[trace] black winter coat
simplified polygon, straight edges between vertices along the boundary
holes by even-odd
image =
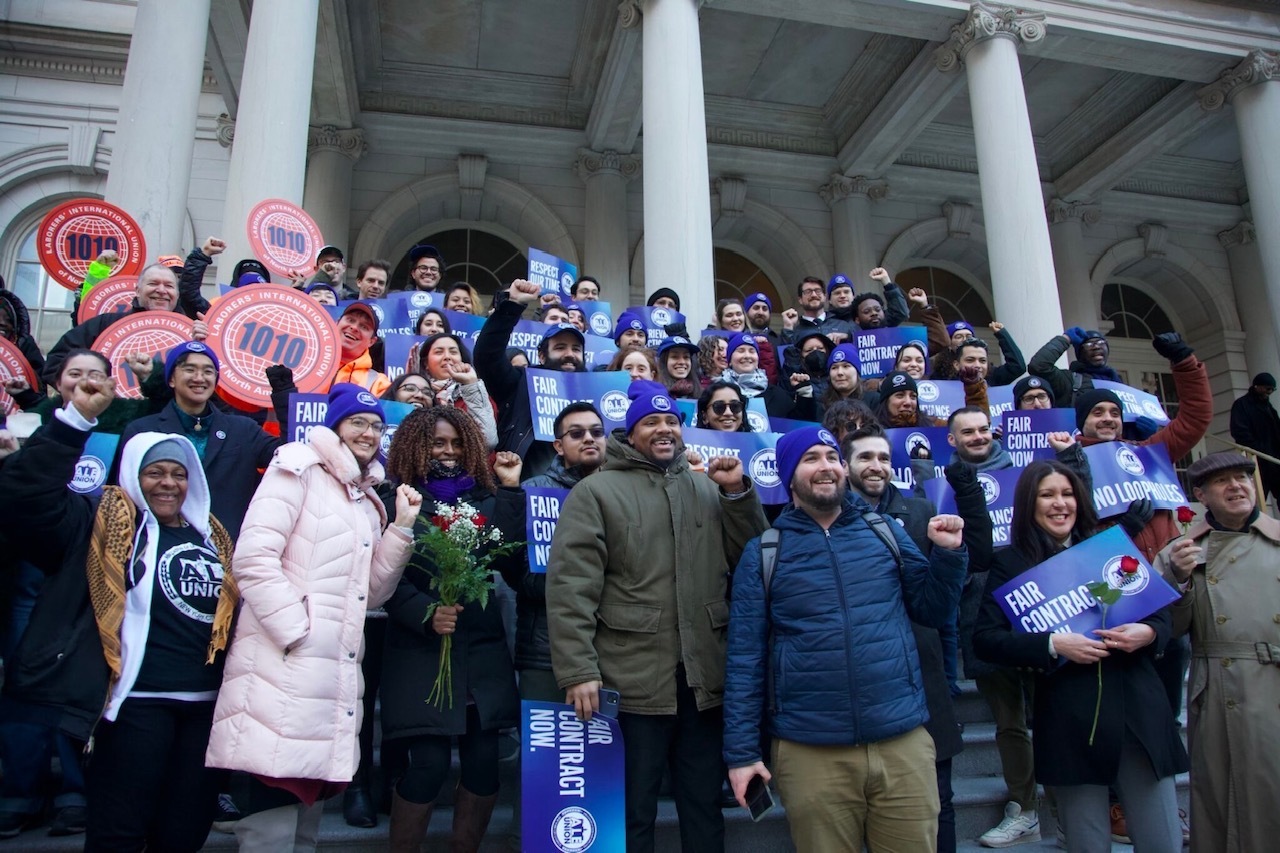
[[[91,318],[67,331],[47,353],[42,378],[46,383],[55,384],[62,365],[70,351],[74,349],[91,349],[98,336],[116,321],[140,312],[144,311],[135,298],[129,312],[103,314]]]
[[[210,492],[212,514],[221,521],[233,540],[237,539],[249,503],[261,480],[260,470],[270,463],[275,451],[283,442],[282,438],[268,434],[253,419],[224,412],[211,405],[211,416],[206,426],[209,436],[202,461]],[[158,413],[132,421],[124,430],[118,447],[116,469],[124,445],[134,436],[142,432],[153,431],[172,434],[183,434],[183,428],[174,402],[172,402]]]
[[[464,605],[452,640],[453,706],[445,700],[442,707],[427,701],[439,669],[442,639],[425,619],[428,607],[439,598],[429,587],[429,573],[435,569],[421,554],[414,552],[391,599],[384,605],[388,618],[381,687],[381,722],[385,739],[427,736],[454,736],[466,733],[467,703],[474,700],[483,731],[517,726],[519,719],[519,698],[503,625],[501,609],[495,596],[491,595],[486,608],[474,603]],[[494,518],[495,498],[477,488],[462,498],[488,517]],[[431,514],[424,512],[415,521],[415,536],[425,529]]]
[[[1033,749],[1037,781],[1045,785],[1114,785],[1122,743],[1135,742],[1146,752],[1159,779],[1189,770],[1189,762],[1163,686],[1152,664],[1170,639],[1173,619],[1167,606],[1141,621],[1156,630],[1154,642],[1134,653],[1114,652],[1101,663],[1101,705],[1093,746],[1088,745],[1099,689],[1097,664],[1083,665],[1050,658],[1047,635],[1016,632],[993,597],[994,591],[1032,566],[1013,546],[995,554],[972,640],[979,658],[1003,666],[1015,667],[1035,672]]]

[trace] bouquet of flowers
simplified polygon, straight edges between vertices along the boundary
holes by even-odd
[[[474,507],[464,502],[454,504],[436,503],[436,514],[431,517],[425,531],[417,536],[416,551],[436,567],[430,578],[429,586],[440,598],[427,609],[424,622],[430,621],[438,607],[478,602],[483,609],[487,604],[494,582],[489,566],[494,560],[511,553],[522,546],[523,542],[502,543],[502,533],[494,527],[485,528],[489,520]],[[453,704],[451,654],[453,634],[445,634],[442,641],[438,673],[427,701],[443,708],[446,697],[450,708]]]

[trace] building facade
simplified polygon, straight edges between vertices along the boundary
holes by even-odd
[[[257,200],[279,196],[303,205],[351,263],[388,258],[403,282],[407,248],[427,238],[443,248],[451,279],[467,280],[486,294],[521,274],[531,245],[567,259],[598,279],[616,310],[665,285],[681,292],[691,329],[708,324],[716,297],[765,290],[778,311],[795,304],[799,279],[842,272],[873,290],[867,271],[883,265],[903,284],[926,287],[951,319],[1005,323],[1028,356],[1067,325],[1107,330],[1116,368],[1176,406],[1167,368],[1148,343],[1154,332],[1181,331],[1208,365],[1215,391],[1215,433],[1225,435],[1228,409],[1255,372],[1280,370],[1280,78],[1280,3],[1263,0],[1025,0],[1019,8],[956,0],[485,0],[255,0],[11,0],[3,5],[4,50],[0,54],[0,274],[31,306],[38,337],[47,348],[67,327],[71,295],[40,273],[34,231],[46,211],[67,198],[92,195],[119,204],[141,222],[151,255],[184,252],[215,234],[231,244],[209,287],[249,252],[243,219]]]

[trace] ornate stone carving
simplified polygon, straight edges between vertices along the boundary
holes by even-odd
[[[624,28],[631,28],[640,24],[643,10],[643,0],[623,0],[618,5],[618,12],[619,24]]]
[[[1218,238],[1221,245],[1228,250],[1237,246],[1250,244],[1256,241],[1256,233],[1253,223],[1248,220],[1243,220],[1234,227],[1218,233]]]
[[[1208,111],[1216,111],[1232,100],[1239,91],[1255,84],[1272,80],[1280,76],[1280,53],[1256,49],[1249,52],[1244,60],[1239,65],[1223,71],[1218,80],[1199,90],[1197,94],[1201,107]]]
[[[742,214],[744,210],[747,191],[747,181],[740,176],[724,176],[715,179],[712,183],[713,191],[719,195],[721,215],[727,217],[736,217]]]
[[[948,237],[967,239],[971,233],[971,225],[974,213],[974,209],[972,205],[966,203],[949,202],[942,204],[942,211],[947,221]]]
[[[93,175],[96,171],[95,165],[97,150],[102,131],[101,127],[96,124],[85,122],[71,122],[68,127],[68,161],[74,173],[82,175]]]
[[[1164,246],[1167,240],[1168,230],[1165,226],[1154,223],[1144,223],[1138,226],[1138,233],[1145,241],[1144,255],[1149,258],[1159,258],[1165,256]]]
[[[1050,200],[1046,207],[1046,212],[1050,225],[1072,220],[1078,220],[1087,225],[1093,225],[1100,221],[1101,215],[1100,209],[1095,205],[1082,202],[1068,202],[1055,198]]]
[[[217,140],[222,147],[229,148],[232,146],[234,139],[235,121],[230,118],[228,114],[224,113],[218,116],[216,120],[216,129],[215,133]]]
[[[882,200],[887,196],[889,187],[886,181],[860,175],[852,177],[833,172],[828,183],[819,188],[819,193],[823,200],[830,206],[851,196],[864,195],[872,201]]]
[[[639,176],[641,169],[641,161],[639,156],[632,154],[622,154],[615,150],[596,151],[581,147],[573,166],[584,182],[598,174],[618,174],[629,181]]]
[[[487,172],[487,156],[475,154],[461,154],[457,159],[458,176],[461,200],[461,218],[467,220],[479,220],[483,200],[485,183]]]
[[[959,70],[968,51],[977,42],[994,37],[1010,38],[1022,44],[1029,44],[1042,40],[1046,34],[1045,14],[1029,12],[1015,7],[992,4],[979,0],[971,5],[969,13],[963,22],[952,27],[949,39],[939,47],[934,55],[935,64],[939,71],[948,72]]]
[[[331,124],[320,127],[310,127],[308,135],[308,155],[318,150],[334,151],[347,157],[353,162],[357,161],[367,152],[367,144],[364,139],[363,129],[357,128],[340,129]]]

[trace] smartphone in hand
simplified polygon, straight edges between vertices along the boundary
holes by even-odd
[[[601,688],[598,695],[599,713],[607,717],[617,719],[619,711],[620,701],[620,693],[616,690]]]
[[[769,788],[763,777],[759,775],[754,775],[749,783],[745,795],[746,803],[753,821],[757,822],[761,820],[764,815],[774,807],[775,801]]]

